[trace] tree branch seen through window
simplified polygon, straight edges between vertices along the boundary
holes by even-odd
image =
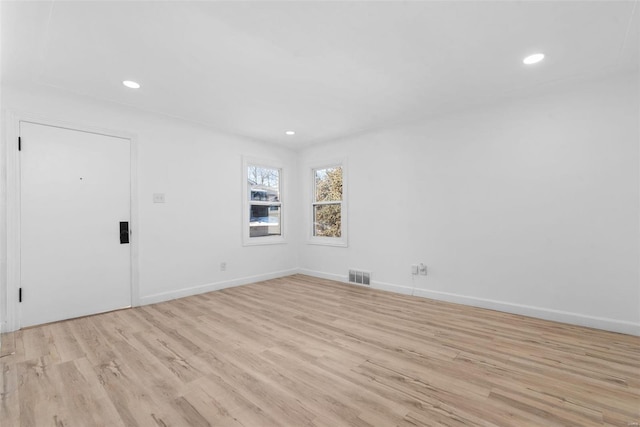
[[[341,222],[342,212],[343,184],[343,171],[341,166],[328,168],[316,169],[314,171],[313,235],[315,236],[340,238],[342,234],[342,226]]]

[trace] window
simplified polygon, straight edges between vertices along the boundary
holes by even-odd
[[[312,169],[313,178],[312,209],[312,230],[311,243],[346,246],[345,220],[346,214],[344,207],[344,172],[342,164]]]
[[[283,220],[282,185],[282,168],[245,161],[243,163],[245,185],[244,208],[244,244],[257,244],[283,243]]]

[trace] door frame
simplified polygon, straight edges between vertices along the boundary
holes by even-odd
[[[5,323],[6,328],[2,328],[4,332],[16,331],[21,328],[21,308],[18,302],[18,294],[21,283],[21,261],[20,257],[21,249],[21,175],[18,142],[20,123],[25,122],[125,139],[130,140],[130,221],[132,238],[130,242],[130,290],[132,307],[140,306],[139,279],[139,240],[138,181],[137,165],[138,159],[138,147],[137,136],[129,132],[102,128],[45,117],[36,114],[12,111],[8,111],[5,121],[6,188],[6,295],[0,295],[0,302],[3,298],[6,302],[5,310],[0,307],[0,313],[6,310],[5,319],[0,319],[0,324]]]

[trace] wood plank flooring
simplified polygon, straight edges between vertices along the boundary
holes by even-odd
[[[379,291],[297,275],[142,307],[103,314],[26,329],[3,337],[5,356],[0,358],[0,426],[333,426],[633,426],[640,422],[640,338]]]

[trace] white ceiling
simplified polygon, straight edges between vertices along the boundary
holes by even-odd
[[[535,92],[555,82],[624,70],[637,71],[639,62],[639,1],[503,1],[271,2],[205,2],[201,1],[113,2],[108,1],[2,2],[2,79],[4,84],[44,84],[101,99],[211,125],[219,130],[294,147],[337,138],[435,114]],[[545,62],[529,67],[522,65],[523,56],[540,51],[546,54]],[[143,87],[136,92],[121,85],[124,79],[139,81]],[[290,138],[283,133],[293,128],[298,134]]]

